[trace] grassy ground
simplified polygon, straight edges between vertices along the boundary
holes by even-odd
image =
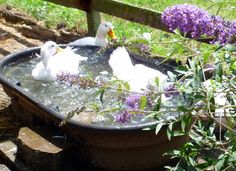
[[[171,56],[183,58],[181,57],[190,55],[193,53],[190,49],[198,48],[198,50],[202,49],[207,51],[208,48],[213,48],[206,45],[201,45],[201,46],[197,43],[193,43],[183,44],[182,42],[172,43],[165,43],[171,41],[176,41],[178,38],[172,34],[171,36],[163,32],[144,26],[134,23],[123,20],[107,15],[103,14],[102,16],[103,20],[111,21],[115,26],[118,37],[122,37],[124,36],[128,38],[136,37],[146,32],[152,33],[153,42],[158,42],[152,44],[152,50],[153,54],[160,56],[170,57]],[[7,4],[12,5],[25,11],[32,15],[38,19],[43,21],[47,27],[56,27],[58,23],[66,23],[69,29],[75,26],[81,30],[86,30],[86,17],[84,12],[75,9],[67,8],[53,4],[43,0],[0,0],[0,4]],[[164,0],[160,1],[154,0],[119,0],[122,2],[128,3],[143,7],[152,9],[161,12],[167,7],[176,4],[186,3],[193,4],[197,5],[202,8],[207,9],[213,14],[217,14],[231,20],[236,18],[236,0],[231,0],[229,4],[222,1],[210,0],[209,1],[203,0]]]

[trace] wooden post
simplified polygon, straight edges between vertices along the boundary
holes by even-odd
[[[93,36],[95,36],[99,25],[101,22],[101,16],[99,12],[91,10],[92,11],[86,12],[87,16],[87,23],[88,31],[88,35]]]

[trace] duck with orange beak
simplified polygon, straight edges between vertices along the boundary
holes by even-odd
[[[86,37],[76,40],[75,41],[68,44],[70,46],[102,46],[100,47],[106,46],[108,42],[106,38],[107,35],[112,39],[114,40],[117,39],[117,38],[113,29],[114,29],[114,26],[109,22],[105,22],[99,25],[99,26],[95,37]]]
[[[49,41],[42,45],[42,46],[40,50],[40,56],[42,60],[36,65],[32,71],[31,75],[32,75],[33,79],[41,81],[45,81],[47,82],[56,80],[58,75],[62,73],[77,74],[79,73],[79,65],[81,61],[83,61],[87,60],[87,57],[83,57],[78,54],[74,53],[74,52],[70,47],[66,47],[65,49],[60,48],[56,43],[52,41]]]

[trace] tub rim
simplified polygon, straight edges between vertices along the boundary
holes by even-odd
[[[15,92],[17,95],[21,95],[31,103],[37,107],[38,107],[44,111],[42,112],[48,113],[48,115],[52,115],[55,119],[53,119],[54,123],[56,121],[56,124],[58,124],[56,120],[61,120],[60,121],[59,124],[64,118],[65,120],[65,116],[47,106],[40,102],[37,98],[30,95],[27,95],[23,89],[19,86],[10,81],[5,77],[3,76],[2,72],[4,71],[4,67],[9,64],[18,60],[22,55],[26,54],[26,59],[28,56],[28,54],[31,54],[39,52],[40,48],[40,46],[37,47],[33,47],[25,49],[19,52],[13,53],[10,54],[4,57],[0,61],[0,84],[4,86],[9,87],[11,91]],[[121,127],[116,126],[112,126],[90,125],[82,123],[80,123],[77,121],[69,119],[63,127],[69,124],[71,124],[70,126],[74,127],[74,126],[82,128],[94,130],[99,131],[97,130],[106,131],[133,131],[137,131],[146,128],[151,128],[157,124],[158,124],[158,120],[146,123],[136,125],[126,126],[119,126]],[[65,47],[66,45],[61,43],[60,47]]]

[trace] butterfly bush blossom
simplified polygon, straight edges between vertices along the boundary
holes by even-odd
[[[167,86],[164,88],[164,95],[169,98],[172,97],[170,98],[175,97],[179,95],[179,92],[174,84],[171,84]]]
[[[236,21],[231,22],[229,21],[225,21],[222,17],[218,16],[210,15],[208,12],[193,5],[186,4],[182,4],[166,8],[162,15],[162,22],[167,26],[168,26],[171,31],[174,31],[175,29],[179,29],[181,33],[188,35],[193,38],[199,38],[204,35],[205,35],[210,38],[213,38],[213,41],[210,43],[218,43],[222,45],[224,45],[228,43],[232,43],[236,44],[236,43],[232,41],[235,34],[236,34],[236,30],[235,25],[236,27]]]
[[[130,121],[132,117],[132,113],[131,115],[130,111],[138,111],[140,108],[140,100],[143,95],[137,94],[131,94],[127,97],[126,98],[124,104],[126,108],[119,113],[115,116],[115,121],[119,123],[126,123]],[[151,107],[152,106],[149,100],[147,102],[147,107]],[[144,115],[140,114],[135,114],[135,116],[141,117]]]

